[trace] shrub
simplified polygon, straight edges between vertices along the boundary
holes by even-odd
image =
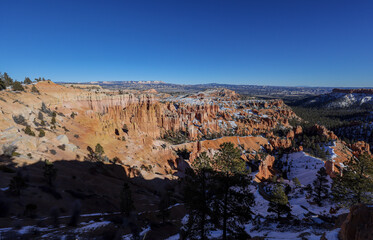
[[[29,77],[25,77],[24,84],[31,84],[32,82]]]
[[[21,83],[17,81],[15,81],[12,86],[12,90],[15,91],[24,91],[24,89]]]
[[[35,136],[35,133],[31,130],[30,126],[26,126],[26,128],[24,130],[25,134],[32,136]]]
[[[40,129],[39,133],[39,137],[44,137],[45,135],[45,131],[42,129]]]
[[[17,146],[13,145],[4,145],[2,146],[3,154],[4,155],[10,157],[12,157],[14,153],[17,149]]]
[[[32,92],[39,94],[41,93],[39,91],[35,86],[34,84],[31,89],[31,93]]]
[[[54,125],[56,124],[56,119],[54,115],[51,120],[51,124]]]
[[[63,144],[56,147],[58,147],[58,148],[64,151],[65,151],[66,147],[65,144]]]

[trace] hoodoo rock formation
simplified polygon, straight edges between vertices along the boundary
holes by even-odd
[[[86,149],[100,143],[104,148],[108,159],[118,157],[124,165],[131,167],[152,166],[154,171],[163,175],[172,174],[172,167],[168,165],[179,157],[174,150],[186,149],[190,152],[188,161],[192,162],[202,151],[210,151],[210,155],[224,142],[232,142],[246,153],[254,153],[264,149],[270,152],[279,149],[288,149],[292,147],[292,140],[304,130],[299,126],[293,129],[289,124],[289,119],[298,118],[293,111],[280,100],[240,100],[240,96],[233,91],[225,89],[209,90],[195,94],[175,97],[158,94],[154,91],[126,93],[100,89],[84,89],[72,86],[62,86],[49,81],[34,84],[40,93],[31,92],[29,88],[23,93],[3,91],[0,97],[7,100],[0,101],[1,118],[0,127],[0,143],[5,146],[14,145],[17,149],[17,161],[24,163],[32,162],[41,159],[82,159],[87,153]],[[257,180],[270,179],[274,173],[274,157],[268,154],[260,164]],[[322,126],[314,125],[313,132],[331,139],[338,139],[335,135]],[[279,127],[289,129],[284,139],[273,135],[273,130]],[[25,126],[29,126],[36,136],[31,136],[24,133]],[[65,135],[67,144],[56,140],[59,135]],[[253,154],[247,154],[242,157],[247,161],[253,158]],[[46,135],[39,138],[39,132],[42,128]],[[52,123],[53,111],[56,123]],[[301,147],[291,151],[302,151]],[[30,152],[35,154],[28,158]]]

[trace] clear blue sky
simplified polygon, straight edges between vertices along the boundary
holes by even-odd
[[[72,82],[97,81],[160,80],[167,82],[186,84],[209,83],[213,82],[222,83],[300,86],[373,87],[373,1],[315,0],[276,0],[234,1],[172,0],[168,1],[156,0],[149,1],[135,0],[128,1],[122,0],[83,1],[75,0],[0,0],[0,72],[7,72],[16,79],[23,80],[25,76],[35,77],[42,76],[57,81],[68,81]]]

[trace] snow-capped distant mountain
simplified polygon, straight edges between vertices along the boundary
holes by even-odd
[[[373,110],[373,89],[333,89],[332,93],[325,94],[310,98],[302,104],[305,106],[314,107],[320,107],[332,109],[350,108],[371,109]]]

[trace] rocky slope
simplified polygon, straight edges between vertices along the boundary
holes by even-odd
[[[332,89],[334,90],[330,93],[325,94],[310,98],[302,105],[306,106],[317,107],[332,109],[340,109],[355,108],[368,109],[373,110],[373,89]]]
[[[225,89],[208,90],[194,94],[173,96],[158,93],[154,91],[132,91],[128,93],[70,85],[62,86],[49,81],[34,84],[39,92],[31,91],[30,84],[24,92],[16,92],[8,90],[0,92],[0,155],[2,171],[8,171],[0,176],[0,199],[7,199],[13,203],[8,208],[11,216],[23,216],[27,204],[36,204],[43,209],[36,211],[43,217],[49,214],[49,209],[59,208],[62,215],[67,215],[66,210],[74,208],[74,200],[78,199],[83,206],[81,210],[87,221],[94,218],[88,214],[96,211],[99,205],[99,211],[113,218],[118,213],[119,197],[123,182],[130,178],[130,187],[134,193],[135,205],[141,219],[148,219],[140,224],[146,230],[149,218],[155,220],[162,189],[172,186],[175,194],[172,200],[172,218],[177,223],[170,229],[166,226],[153,224],[151,234],[158,236],[165,232],[169,235],[177,233],[186,210],[182,206],[176,179],[183,176],[185,170],[203,151],[212,156],[223,142],[232,142],[242,150],[241,158],[246,162],[257,182],[266,182],[279,173],[275,162],[289,156],[294,163],[294,176],[307,175],[310,182],[315,175],[316,167],[312,172],[306,171],[304,166],[315,163],[319,167],[326,165],[330,175],[337,174],[345,161],[352,156],[369,150],[369,146],[362,142],[349,146],[342,142],[330,131],[322,126],[316,125],[307,130],[289,123],[300,120],[289,107],[280,100],[243,100],[236,92]],[[295,145],[296,140],[304,135],[306,131],[313,138],[330,140],[329,146],[321,146],[334,154],[327,160],[309,156],[305,153],[301,142]],[[23,191],[21,199],[7,194],[9,183],[16,174],[16,170],[27,176],[30,186]],[[39,160],[47,159],[53,162],[58,170],[58,176],[55,182],[55,191],[46,186],[42,174],[43,163]],[[87,147],[94,148],[99,143],[104,149],[104,163],[91,162],[84,160],[89,154]],[[69,230],[54,229],[50,236],[57,236]],[[6,227],[12,223],[0,217],[0,224]],[[26,219],[24,225],[37,223]],[[120,233],[120,235],[128,234],[128,229]],[[83,221],[81,226],[89,226]]]

